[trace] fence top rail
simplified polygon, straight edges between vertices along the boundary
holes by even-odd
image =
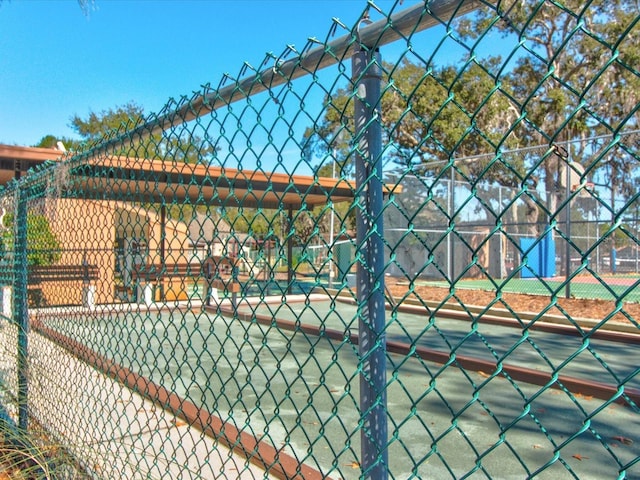
[[[183,101],[173,110],[159,114],[130,130],[124,135],[109,139],[95,146],[91,154],[108,150],[133,137],[145,137],[160,133],[178,125],[197,119],[221,107],[247,97],[237,94],[245,91],[247,96],[255,95],[298,78],[336,64],[358,49],[365,48],[374,49],[451,20],[456,17],[472,12],[483,4],[477,0],[434,0],[425,1],[360,28],[362,21],[347,34],[329,43],[324,43],[314,48],[310,46],[319,43],[311,39],[304,50],[297,56],[284,60],[275,57],[267,58],[262,66],[266,66],[268,60],[273,61],[273,65],[221,88],[201,94],[197,94],[189,100]]]

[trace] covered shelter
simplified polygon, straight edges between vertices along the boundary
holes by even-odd
[[[62,198],[71,198],[96,202],[121,202],[130,200],[159,207],[160,238],[159,257],[152,271],[137,271],[138,279],[148,275],[157,278],[159,273],[166,275],[168,263],[164,246],[169,244],[171,233],[167,229],[167,207],[176,204],[275,209],[287,212],[289,223],[293,221],[294,212],[303,209],[311,209],[315,206],[354,200],[355,185],[348,180],[308,175],[297,175],[259,170],[230,169],[225,167],[103,154],[94,155],[90,153],[73,156],[58,150],[0,145],[0,182],[7,183],[11,180],[20,178],[26,165],[33,168],[47,161],[64,161],[64,166],[43,171],[37,176],[39,185],[55,185],[55,194]],[[290,237],[286,242],[287,254],[287,278],[291,286],[292,274],[292,241]],[[182,272],[172,271],[177,275],[193,274],[193,269],[189,268]]]
[[[45,148],[29,147],[0,144],[0,185],[5,185],[13,179],[18,179],[28,171],[39,166],[48,161],[59,161],[64,157],[65,152],[52,148]]]
[[[185,204],[227,207],[264,208],[275,209],[287,212],[289,223],[293,223],[293,212],[302,209],[311,209],[315,206],[354,200],[355,185],[348,180],[306,175],[292,175],[284,173],[248,170],[150,159],[136,159],[121,156],[103,155],[97,157],[75,158],[69,160],[67,178],[62,182],[68,190],[85,192],[85,195],[100,199],[119,200],[135,195],[136,200],[151,204],[160,205],[160,229],[164,230],[167,206],[173,204]],[[287,241],[287,278],[290,290],[292,278],[292,241],[290,237]],[[160,265],[166,266],[164,247],[160,246]],[[228,287],[237,291],[237,279],[232,277]],[[214,260],[214,265],[220,262],[219,258]]]
[[[14,178],[19,178],[30,169],[37,167],[48,161],[61,161],[68,157],[68,180],[76,190],[80,188],[93,196],[110,197],[120,199],[128,192],[144,192],[149,201],[160,203],[170,201],[182,202],[186,200],[198,204],[271,208],[299,209],[304,205],[311,207],[324,204],[328,201],[338,202],[353,200],[355,185],[348,180],[308,175],[296,175],[258,170],[231,169],[226,167],[109,155],[72,157],[58,149],[0,145],[0,185],[4,185]]]

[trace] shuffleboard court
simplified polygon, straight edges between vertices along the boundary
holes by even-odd
[[[516,329],[397,312],[389,313],[386,339],[451,352],[447,365],[423,360],[416,355],[388,354],[387,387],[390,472],[394,478],[459,476],[473,469],[480,457],[485,471],[495,478],[522,478],[551,463],[537,478],[558,478],[567,470],[554,460],[559,450],[581,479],[615,478],[622,467],[608,451],[615,438],[633,438],[640,427],[636,410],[595,398],[577,397],[565,391],[516,381],[498,373],[457,369],[454,356],[474,356],[501,362],[517,362],[552,373],[596,378],[609,383],[624,383],[637,389],[637,345],[624,349],[601,340],[585,343],[580,339],[532,331],[525,335]],[[360,451],[359,376],[358,349],[349,336],[357,332],[358,308],[326,297],[312,296],[301,302],[283,298],[274,304],[241,302],[236,315],[178,309],[125,315],[115,312],[84,318],[45,321],[49,326],[156,383],[162,384],[238,429],[250,433],[331,478],[342,478],[335,470],[358,479],[359,469],[345,467],[357,464]],[[637,458],[639,441],[616,452],[617,458]],[[342,339],[331,338],[321,332],[331,330],[344,331]],[[640,477],[640,465],[633,465],[626,471]],[[278,322],[292,322],[294,330],[280,328]],[[304,327],[320,327],[317,334]],[[264,316],[272,322],[258,321]]]

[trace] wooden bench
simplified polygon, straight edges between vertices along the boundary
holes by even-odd
[[[48,301],[45,295],[45,286],[60,283],[69,282],[82,283],[82,291],[81,293],[83,305],[90,307],[95,307],[95,284],[99,278],[99,269],[97,265],[81,264],[79,265],[50,265],[46,266],[36,265],[28,266],[27,271],[27,288],[30,305],[38,307],[47,305]]]
[[[231,294],[231,300],[233,307],[237,306],[237,295],[241,292],[242,288],[240,283],[235,281],[217,278],[212,281],[208,282],[208,289],[205,296],[207,305],[211,305],[211,299],[215,300],[216,304],[220,304],[221,300],[218,294],[219,289],[227,294]]]
[[[187,263],[177,263],[164,265],[158,264],[136,265],[131,271],[131,277],[134,282],[147,282],[158,283],[165,279],[197,277],[202,275],[202,269],[200,264],[196,263],[191,264]]]
[[[209,283],[212,288],[213,288],[225,291],[229,293],[236,293],[236,294],[241,292],[241,283],[232,281],[218,278]]]
[[[41,285],[43,283],[51,282],[82,281],[88,283],[97,281],[99,277],[99,270],[97,265],[62,265],[40,266],[29,266],[27,270],[28,272],[27,278],[29,287]]]
[[[174,280],[178,280],[179,285],[183,286],[185,280],[198,278],[201,274],[201,266],[197,263],[175,263],[173,264],[149,264],[135,265],[130,272],[131,286],[137,300],[149,304],[156,300],[156,291],[159,291],[161,298],[166,299],[168,295],[167,288],[170,284],[173,287]],[[180,297],[182,290],[179,289],[176,294],[176,298]]]

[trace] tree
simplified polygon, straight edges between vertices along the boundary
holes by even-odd
[[[76,114],[71,117],[69,126],[81,137],[83,142],[91,144],[100,142],[106,136],[121,134],[134,127],[143,121],[144,117],[144,112],[142,107],[133,102],[130,102],[123,105],[108,109],[97,113],[91,110],[85,119]]]
[[[88,16],[90,9],[94,6],[95,2],[95,0],[78,0],[78,3],[84,14]]]
[[[102,141],[105,137],[122,134],[128,129],[143,121],[144,115],[143,108],[132,101],[127,104],[99,112],[90,111],[85,119],[77,114],[71,116],[69,126],[79,135],[80,140],[48,134],[42,137],[34,147],[53,148],[57,146],[57,142],[61,141],[68,151],[78,151],[86,146],[96,144]]]
[[[76,151],[79,147],[79,141],[66,137],[58,137],[49,134],[42,137],[40,141],[32,147],[45,148],[57,148],[58,142],[62,142],[66,150],[71,151]]]
[[[463,38],[477,38],[491,28],[504,37],[526,39],[528,46],[518,58],[512,71],[505,77],[514,93],[510,100],[512,106],[526,118],[515,132],[521,145],[579,140],[592,136],[637,129],[639,113],[635,107],[638,103],[639,79],[637,73],[631,66],[638,64],[639,38],[632,31],[640,5],[637,0],[595,0],[586,7],[580,0],[568,0],[562,4],[514,1],[506,11],[501,11],[501,19],[495,23],[495,10],[487,8],[479,10],[474,18],[460,22]],[[542,165],[541,176],[549,196],[549,211],[555,211],[559,183],[559,156],[549,156]],[[609,181],[620,185],[621,191],[629,190],[631,183],[629,156],[621,155],[617,158],[611,158],[607,169]],[[574,145],[572,157],[593,171],[604,168],[602,164],[593,164],[594,151],[586,142]]]
[[[567,150],[572,160],[580,163],[591,176],[600,175],[611,188],[611,208],[615,210],[616,191],[627,199],[636,192],[638,136],[634,133],[624,138],[620,135],[638,130],[640,114],[637,109],[640,87],[637,65],[640,58],[640,40],[634,30],[640,5],[638,0],[595,0],[586,6],[579,0],[566,0],[563,4],[530,2],[515,0],[501,15],[500,21],[494,23],[495,12],[488,8],[481,9],[474,19],[461,21],[463,37],[478,38],[492,25],[503,37],[525,38],[530,46],[517,60],[515,67],[507,77],[514,91],[511,102],[526,120],[517,131],[524,144],[583,141],[571,144]],[[563,159],[557,155],[551,155],[541,164],[541,174],[547,194],[547,208],[552,215],[565,194],[560,176]],[[617,135],[620,139],[615,150],[609,153],[585,140],[600,135]],[[612,236],[612,250],[615,250],[615,236]]]
[[[391,154],[395,162],[403,168],[410,167],[416,172],[428,172],[430,162],[447,160],[451,156],[462,157],[493,149],[508,136],[507,124],[517,117],[517,112],[511,108],[507,96],[494,92],[495,82],[486,69],[472,63],[460,72],[453,66],[437,68],[413,63],[405,59],[399,67],[384,63],[386,87],[381,100],[381,107],[385,142],[395,146]],[[347,140],[338,138],[334,143],[331,132],[343,130],[349,135],[353,130],[353,99],[349,89],[341,89],[325,99],[326,109],[321,123],[314,130],[308,129],[305,133],[305,143],[309,145],[308,154],[320,155],[334,147],[343,155],[348,148]],[[473,168],[476,175],[485,170],[483,165],[477,163],[464,168]],[[337,156],[340,165],[348,165],[347,159]],[[500,177],[500,172],[490,171],[490,177]],[[345,169],[351,174],[352,166]]]
[[[429,67],[404,60],[397,68],[389,64],[384,65],[386,86],[381,101],[384,141],[388,145],[389,157],[398,167],[390,173],[402,179],[408,175],[423,178],[420,182],[412,182],[413,202],[431,196],[434,179],[442,177],[448,181],[453,177],[461,177],[478,188],[489,188],[493,183],[513,188],[525,183],[526,174],[525,156],[513,157],[508,161],[494,161],[497,148],[509,148],[517,145],[517,139],[509,129],[518,117],[518,112],[509,101],[510,89],[496,89],[496,82],[490,72],[498,60],[490,60],[487,66],[471,63],[458,70],[455,66]],[[326,99],[327,108],[322,122],[316,129],[307,131],[309,152],[319,154],[334,142],[324,139],[327,132],[332,132],[344,125],[346,131],[352,130],[353,102],[347,89],[343,89]],[[336,157],[343,174],[351,174],[351,156],[345,156],[345,144],[337,143],[341,146]],[[525,194],[522,198],[527,205],[528,217],[535,229],[539,210],[536,201]],[[535,177],[526,181],[534,190],[536,185]],[[473,161],[464,161],[469,156],[474,156]]]
[[[142,158],[161,159],[178,163],[197,163],[210,164],[216,150],[214,146],[197,135],[184,126],[179,126],[160,134],[143,136],[138,135],[132,136],[119,147],[115,148],[113,153],[134,158]],[[72,116],[70,126],[80,135],[83,143],[90,147],[98,145],[106,139],[127,138],[128,133],[145,122],[144,109],[133,101],[123,105],[98,112],[90,111],[86,119],[77,115]]]
[[[31,266],[47,266],[55,264],[61,257],[61,245],[55,234],[52,230],[48,219],[45,215],[32,213],[27,215],[27,264]],[[13,250],[14,242],[14,218],[13,214],[6,214],[4,221],[6,228],[2,234],[3,251]]]
[[[629,134],[638,128],[640,113],[636,107],[640,94],[640,79],[635,66],[640,62],[640,41],[636,35],[639,0],[593,1],[587,7],[578,0],[557,3],[514,0],[508,4],[499,3],[497,7],[486,6],[473,16],[457,21],[459,36],[471,46],[480,37],[489,37],[493,33],[513,40],[517,50],[506,62],[499,56],[479,58],[473,48],[470,55],[449,66],[412,63],[406,60],[397,65],[385,65],[386,79],[381,106],[387,153],[400,166],[396,173],[448,177],[446,169],[455,168],[457,176],[461,176],[476,188],[493,183],[526,191],[520,198],[526,203],[527,223],[535,225],[541,212],[553,215],[565,193],[560,176],[565,158],[549,147],[572,140],[571,160],[584,164],[586,175],[601,174],[627,198],[636,190],[638,136]],[[353,95],[348,88],[327,96],[322,124],[307,133],[310,146],[327,147],[330,133],[340,124],[352,129]],[[585,139],[604,134],[625,134],[614,152],[601,154]],[[546,149],[504,159],[496,156],[500,152],[534,146],[547,145]],[[538,184],[548,193],[539,199]],[[454,160],[472,156],[474,161],[460,162]],[[534,225],[529,232],[534,235],[538,233]]]

